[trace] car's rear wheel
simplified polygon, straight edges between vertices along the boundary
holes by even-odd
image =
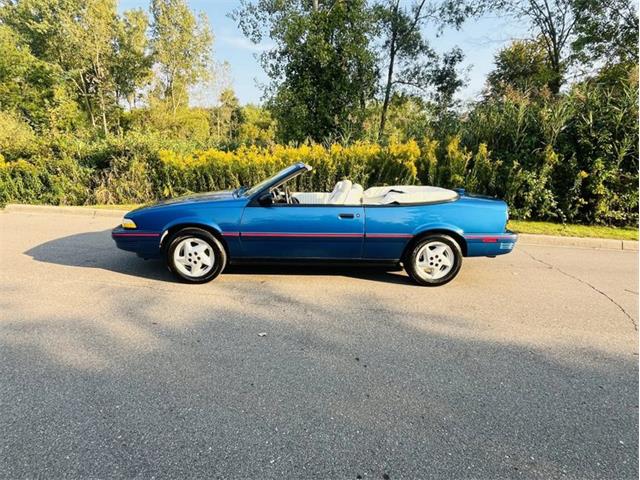
[[[452,280],[458,273],[462,264],[462,252],[459,244],[452,238],[443,234],[433,234],[424,237],[416,242],[406,256],[404,263],[405,269],[409,275],[416,283],[426,286],[437,286],[445,284]]]
[[[204,283],[212,280],[219,275],[224,268],[227,260],[224,246],[210,232],[197,228],[187,228],[177,232],[170,240],[166,252],[166,260],[170,270],[181,280],[190,283]]]

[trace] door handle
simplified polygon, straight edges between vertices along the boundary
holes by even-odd
[[[352,219],[354,218],[354,214],[352,213],[341,213],[337,216],[341,219]]]

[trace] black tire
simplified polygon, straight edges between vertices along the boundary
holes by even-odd
[[[445,234],[432,234],[421,238],[411,246],[404,259],[404,268],[413,281],[422,286],[438,286],[446,284],[456,277],[461,267],[463,257],[461,248],[457,241]],[[427,244],[432,242],[440,242],[448,246],[453,254],[452,267],[443,277],[435,279],[430,279],[422,273],[422,271],[417,265],[417,257],[423,247]]]
[[[227,261],[227,255],[224,247],[218,239],[209,232],[200,228],[188,227],[177,232],[168,240],[166,251],[166,262],[171,272],[180,280],[186,283],[199,284],[209,282],[218,276],[225,268]],[[195,277],[184,274],[176,265],[174,258],[174,252],[181,242],[189,238],[193,238],[207,243],[212,252],[213,262],[211,269],[201,276]]]

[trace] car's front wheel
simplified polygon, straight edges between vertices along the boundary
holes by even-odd
[[[443,234],[433,234],[425,237],[416,242],[406,256],[404,263],[405,270],[416,283],[426,286],[437,286],[445,284],[452,280],[458,273],[462,264],[462,252],[458,243],[452,238]]]
[[[169,241],[166,253],[166,258],[169,268],[180,280],[190,283],[204,283],[210,281],[219,275],[225,267],[227,259],[224,247],[212,234],[205,230],[197,228],[187,228],[177,232]]]

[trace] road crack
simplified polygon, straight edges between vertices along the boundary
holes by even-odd
[[[587,281],[579,277],[567,272],[556,266],[536,257],[532,254],[521,248],[519,249],[533,260],[543,265],[583,284],[587,286],[607,299],[612,303],[630,320],[635,331],[638,332],[638,322],[628,313],[626,309],[610,296],[606,293]]]

